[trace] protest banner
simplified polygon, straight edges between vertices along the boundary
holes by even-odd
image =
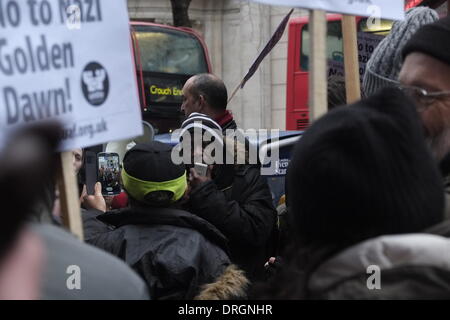
[[[262,51],[250,68],[243,80],[240,87],[243,88],[248,80],[253,76],[260,64],[263,60],[270,52],[280,40],[285,30],[290,17],[293,12],[293,8],[290,11],[281,22],[274,33],[271,38]]]
[[[362,84],[363,76],[366,69],[366,65],[370,58],[373,52],[383,38],[383,36],[369,33],[365,32],[357,32],[357,50],[359,66],[358,68],[360,84]],[[344,67],[344,62],[340,60],[336,60],[328,59],[328,76],[337,75],[343,77],[345,76]]]
[[[278,6],[285,6],[301,8],[313,10],[322,10],[328,12],[340,13],[358,16],[371,16],[375,14],[378,18],[382,18],[394,20],[404,20],[404,0],[321,0],[253,0],[251,1]]]
[[[231,101],[239,89],[243,89],[246,83],[255,73],[264,59],[271,51],[276,45],[282,37],[285,30],[290,17],[293,12],[293,8],[290,11],[280,23],[271,38],[249,69],[249,70],[242,80],[232,93],[229,99],[228,98],[228,103]]]
[[[32,0],[28,1],[0,0],[0,145],[10,132],[24,125],[38,121],[55,120],[61,122],[64,127],[61,146],[61,180],[63,200],[62,207],[71,230],[81,237],[80,229],[81,223],[73,222],[80,217],[79,206],[75,206],[75,197],[78,203],[78,194],[69,150],[142,135],[141,117],[131,47],[126,0],[116,0],[113,5],[107,0]],[[67,212],[68,208],[74,212]]]

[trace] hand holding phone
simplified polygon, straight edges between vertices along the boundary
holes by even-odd
[[[199,176],[203,176],[204,178],[207,174],[208,167],[207,165],[202,163],[198,163],[196,162],[194,166],[194,168],[196,172]]]
[[[189,180],[189,184],[191,188],[194,188],[199,185],[206,182],[211,180],[210,168],[207,165],[199,163],[195,163],[194,167],[190,169]]]
[[[94,195],[88,195],[86,191],[86,188],[84,188],[83,193],[80,200],[82,204],[85,209],[95,209],[104,212],[106,212],[108,209],[105,199],[105,198],[102,194],[102,189],[101,185],[98,181],[95,185]]]

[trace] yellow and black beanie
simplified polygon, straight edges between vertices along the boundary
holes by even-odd
[[[143,144],[138,144],[128,151],[124,156],[122,172],[121,171],[123,185],[128,194],[134,199],[138,201],[145,202],[146,196],[151,193],[157,191],[170,191],[173,195],[171,201],[176,202],[182,198],[187,187],[186,173],[184,165],[178,165],[174,164],[171,158],[172,146],[156,141],[152,142]]]

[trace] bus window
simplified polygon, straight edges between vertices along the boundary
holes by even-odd
[[[369,18],[364,18],[359,21],[358,26],[358,28],[357,26],[358,31],[367,32],[373,34],[385,36],[388,35],[392,27],[394,21],[382,19],[380,20],[380,24],[378,25],[369,26],[368,22]]]
[[[208,69],[205,56],[204,51],[199,41],[189,34],[173,30],[150,27],[151,26],[136,26],[134,30],[140,51],[142,68],[143,72],[151,72],[173,74],[190,75],[208,72]]]
[[[343,48],[342,29],[340,21],[329,21],[327,24],[327,35],[326,44],[327,50],[326,54],[328,60],[331,60],[341,62],[343,61]],[[300,63],[300,67],[301,71],[309,71],[309,35],[308,24],[305,24],[302,29],[301,33],[302,41],[301,46]]]
[[[180,127],[183,115],[180,110],[182,102],[182,89],[187,79],[196,74],[210,72],[210,66],[206,49],[200,38],[194,32],[180,28],[176,28],[160,25],[133,22],[131,29],[137,70],[136,70],[139,81],[140,99],[143,119],[153,125],[158,133],[166,133]]]

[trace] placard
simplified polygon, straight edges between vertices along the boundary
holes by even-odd
[[[142,135],[141,115],[131,44],[128,13],[126,0],[115,0],[113,6],[110,0],[32,0],[28,1],[0,0],[0,138],[4,138],[13,129],[25,124],[52,119],[60,120],[64,126],[61,151],[84,147]]]
[[[359,16],[373,16],[378,18],[382,18],[396,20],[404,20],[404,0],[250,0],[253,1],[271,5],[295,7],[307,9],[313,9]]]

